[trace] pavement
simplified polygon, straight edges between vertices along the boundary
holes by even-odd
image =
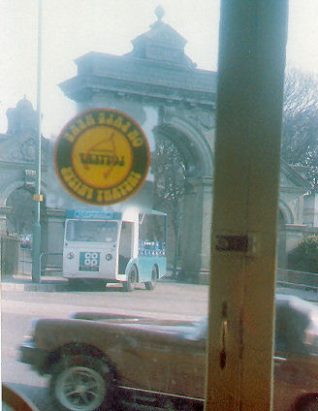
[[[1,283],[1,291],[16,291],[51,292],[65,291],[70,290],[67,279],[60,276],[42,276],[39,283],[33,282],[31,275],[21,274],[2,278]],[[318,303],[318,292],[317,288],[300,288],[296,286],[284,286],[278,285],[276,289],[276,294],[288,294],[297,296],[305,300]],[[163,282],[176,282],[168,278],[161,280]]]
[[[29,275],[18,274],[13,276],[6,276],[1,279],[1,291],[32,291],[47,292],[64,291],[68,290],[68,281],[60,276],[42,276],[40,282],[33,282],[31,276]]]
[[[33,282],[31,274],[17,274],[19,275],[7,276],[1,279],[1,284],[0,286],[2,291],[20,291],[49,292],[70,291],[68,280],[58,275],[50,275],[42,276],[39,282]],[[169,278],[162,278],[160,282],[174,282],[176,281]],[[118,286],[118,284],[108,284],[108,287],[114,286]],[[81,287],[81,291],[83,290]]]

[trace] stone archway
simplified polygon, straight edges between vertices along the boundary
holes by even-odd
[[[170,211],[170,225],[176,226],[178,222],[172,219],[180,219],[178,235],[173,237],[175,242],[170,245],[173,249],[171,253],[178,251],[178,262],[179,276],[185,280],[205,282],[208,280],[210,256],[210,235],[211,219],[213,154],[206,138],[198,129],[184,118],[168,115],[161,117],[160,125],[155,128],[154,132],[156,143],[165,142],[175,149],[174,158],[165,159],[166,162],[173,161],[180,162],[181,172],[175,173],[184,179],[183,184],[177,184],[178,193],[171,193],[173,182],[178,176],[169,176],[164,188],[164,197],[171,196],[175,204]],[[170,164],[165,164],[166,172],[172,169]],[[154,166],[155,180],[155,194],[156,192],[156,181],[158,181]],[[159,177],[163,181],[164,166]],[[174,164],[173,170],[177,171]],[[173,266],[177,265],[175,260]]]
[[[33,205],[32,194],[29,190],[22,186],[13,191],[8,197],[6,203],[7,209],[8,209],[6,225],[7,231],[11,233],[15,233],[19,235],[31,235],[32,231],[33,213]]]
[[[208,280],[209,275],[211,214],[213,183],[213,165],[216,92],[217,73],[198,69],[185,52],[186,40],[160,18],[150,26],[150,30],[132,40],[132,51],[122,56],[91,52],[76,59],[78,74],[59,85],[66,96],[76,102],[79,111],[97,107],[111,107],[125,112],[133,117],[145,129],[153,152],[156,135],[163,136],[173,143],[185,162],[186,185],[182,203],[183,217],[180,251],[182,251],[181,267],[185,278],[203,282]],[[305,181],[298,172],[282,161],[281,174],[281,197],[290,209],[293,217],[291,225],[298,225],[302,223],[302,197],[306,191]],[[61,197],[57,183],[51,190],[56,192],[55,198],[51,192],[51,207],[66,208],[67,200]],[[146,194],[150,201],[142,202],[151,208],[151,193],[152,176],[149,177]],[[292,235],[287,233],[287,244]]]
[[[282,199],[280,199],[279,204],[279,223],[280,225],[284,224],[284,226],[287,224],[294,224],[295,220],[295,218],[294,214],[288,204]]]
[[[213,157],[214,133],[214,119],[216,84],[216,73],[197,69],[195,64],[185,53],[186,40],[168,24],[160,18],[150,26],[150,30],[142,34],[132,41],[133,48],[131,52],[120,57],[97,53],[89,53],[76,60],[79,75],[60,84],[63,92],[76,103],[79,111],[94,107],[102,107],[106,106],[121,110],[135,118],[144,129],[149,139],[151,150],[154,151],[156,136],[162,136],[174,145],[185,165],[185,188],[182,202],[177,206],[183,211],[181,239],[182,243],[173,247],[180,248],[181,256],[180,266],[185,278],[198,281],[201,275],[207,276],[209,271],[209,241],[210,233],[211,215]],[[152,194],[150,189],[148,207],[152,207]],[[148,182],[152,184],[151,174]]]
[[[33,108],[31,102],[24,97],[17,104],[15,108],[11,108],[7,110],[8,123],[8,130],[5,134],[0,135],[0,233],[6,233],[32,236],[34,219],[33,214],[34,202],[32,198],[34,192],[36,173],[35,160],[37,128],[37,119],[36,112]],[[48,157],[49,141],[42,137],[42,193],[46,193],[46,174],[48,167]],[[47,251],[46,230],[45,223],[41,225],[43,235],[41,245],[41,251]],[[46,206],[44,202],[41,206],[44,215],[46,213]]]
[[[8,125],[7,133],[0,135],[0,206],[2,209],[2,217],[5,217],[5,210],[7,206],[7,200],[16,190],[23,189],[31,193],[34,191],[36,174],[35,165],[36,138],[37,134],[37,119],[36,112],[33,108],[31,102],[24,97],[17,104],[15,108],[11,108],[7,109]],[[46,165],[48,162],[47,152],[48,146],[48,141],[42,138],[42,172],[46,172]]]

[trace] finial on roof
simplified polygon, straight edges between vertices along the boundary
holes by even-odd
[[[155,14],[159,22],[160,21],[161,21],[165,14],[165,12],[162,6],[160,5],[158,6],[157,6],[155,10]]]
[[[24,94],[23,98],[19,100],[16,106],[16,107],[20,109],[23,108],[27,108],[33,110],[33,108],[32,104],[27,98],[25,94]]]

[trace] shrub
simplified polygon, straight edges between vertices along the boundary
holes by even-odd
[[[307,237],[293,250],[289,253],[288,258],[288,268],[293,270],[311,272],[318,273],[318,236],[313,235]]]

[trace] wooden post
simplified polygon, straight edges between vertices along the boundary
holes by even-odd
[[[272,402],[272,346],[276,258],[276,233],[279,185],[280,144],[287,21],[287,0],[222,0],[221,12],[217,121],[217,131],[212,236],[212,271],[210,285],[208,364],[207,370],[206,411],[270,411]]]

